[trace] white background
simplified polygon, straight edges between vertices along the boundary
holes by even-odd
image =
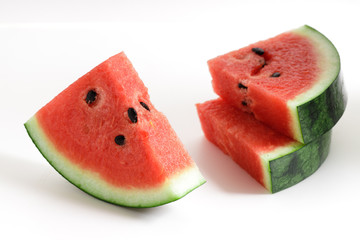
[[[359,51],[360,35],[358,26],[360,5],[358,1],[249,1],[197,1],[193,0],[171,1],[57,1],[24,1],[0,0],[0,239],[186,239],[330,239],[359,239],[360,195],[360,175],[359,142],[360,104]],[[307,24],[319,30],[332,40],[340,53],[349,101],[345,114],[334,129],[330,155],[318,171],[306,180],[282,192],[270,194],[203,137],[194,104],[216,97],[211,88],[211,80],[206,61],[216,56],[297,27]],[[149,90],[152,101],[159,110],[166,114],[175,130],[207,180],[206,184],[176,202],[152,209],[129,209],[102,202],[82,192],[63,179],[46,161],[31,142],[23,125],[35,112],[71,83],[101,62],[120,51],[124,51],[132,62]]]

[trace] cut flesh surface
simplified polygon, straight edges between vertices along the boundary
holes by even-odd
[[[215,92],[230,104],[247,112],[253,113],[255,118],[281,133],[303,143],[311,142],[331,129],[342,115],[345,109],[346,100],[340,68],[340,60],[337,50],[325,36],[308,26],[303,27],[281,34],[273,38],[255,43],[243,48],[212,59],[208,63]]]

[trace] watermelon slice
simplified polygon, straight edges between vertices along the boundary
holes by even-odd
[[[307,144],[303,144],[277,132],[254,118],[252,114],[240,110],[221,99],[207,101],[207,102],[196,105],[202,128],[207,139],[216,145],[269,191],[274,193],[294,185],[314,173],[324,161],[328,154],[330,146],[331,132],[327,132],[317,139]]]
[[[96,67],[72,84],[36,113],[25,125],[28,133],[39,150],[52,166],[69,181],[79,188],[95,197],[115,204],[132,207],[153,207],[177,200],[205,182],[196,165],[184,148],[165,116],[156,110],[151,102],[146,88],[124,53],[121,53],[110,58]]]
[[[309,26],[305,26],[279,35],[273,38],[255,43],[239,50],[231,52],[208,61],[209,69],[213,79],[212,84],[216,93],[229,103],[245,111],[253,113],[256,118],[279,132],[303,143],[308,143],[320,137],[331,129],[341,117],[345,109],[346,103],[346,97],[343,85],[343,80],[340,69],[340,60],[339,55],[333,44],[323,35]]]

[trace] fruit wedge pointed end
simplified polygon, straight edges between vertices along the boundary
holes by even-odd
[[[255,118],[279,132],[305,144],[317,139],[333,128],[344,113],[347,101],[340,64],[340,57],[334,45],[323,34],[306,25],[294,30],[283,33],[277,36],[222,55],[208,61],[209,69],[211,74],[214,91],[227,102],[238,108],[254,114]]]
[[[204,183],[204,179],[196,165],[187,152],[164,115],[155,108],[151,102],[146,88],[124,53],[120,53],[110,58],[93,69],[68,87],[42,108],[31,118],[25,124],[26,129],[33,142],[45,158],[64,178],[85,192],[99,199],[122,206],[133,207],[154,207],[177,200]]]

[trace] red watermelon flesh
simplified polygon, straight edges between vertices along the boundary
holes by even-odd
[[[58,160],[47,159],[56,169],[70,181],[82,188],[80,183],[74,183],[74,181],[83,181],[70,177],[85,172],[104,182],[106,186],[124,191],[137,189],[138,192],[162,188],[164,184],[180,176],[185,172],[192,171],[194,179],[187,180],[182,187],[183,192],[177,189],[173,196],[153,202],[145,199],[138,199],[135,193],[131,193],[132,199],[124,193],[124,199],[107,199],[107,195],[112,193],[106,193],[96,197],[122,205],[135,206],[153,206],[162,204],[180,197],[186,193],[204,182],[195,164],[174,132],[165,116],[156,109],[151,102],[146,88],[124,53],[121,53],[110,58],[96,67],[72,84],[36,113],[37,130],[41,130],[47,140],[40,139],[39,142],[46,141],[55,148],[55,152],[77,169],[75,174],[67,169],[61,169],[61,162],[58,167],[54,166]],[[93,189],[82,189],[89,192]],[[149,197],[156,199],[156,195]],[[39,147],[39,151],[45,151]]]
[[[279,132],[304,143],[299,122],[296,107],[314,98],[324,90],[337,76],[333,74],[339,67],[337,60],[336,51],[326,38],[315,30],[308,27],[303,27],[298,29],[284,33],[272,38],[252,44],[246,47],[217,57],[208,61],[209,69],[213,79],[212,83],[215,92],[229,103],[245,111],[253,113],[256,118]]]

